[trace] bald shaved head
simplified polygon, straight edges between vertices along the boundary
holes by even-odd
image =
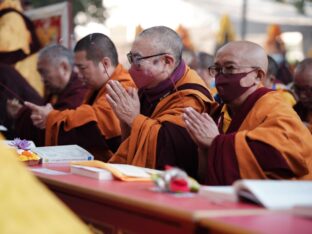
[[[181,59],[183,47],[183,44],[181,39],[179,35],[173,30],[167,27],[163,26],[156,26],[147,29],[141,32],[138,36],[135,41],[143,40],[147,40],[151,43],[146,44],[149,46],[154,48],[153,49],[159,53],[169,53],[173,55],[175,57],[176,63],[179,63]]]
[[[227,44],[220,48],[217,52],[216,57],[220,57],[221,55],[226,57],[226,59],[232,60],[239,65],[249,66],[260,67],[263,72],[266,73],[268,66],[268,62],[267,55],[262,47],[255,43],[248,41],[235,41]]]

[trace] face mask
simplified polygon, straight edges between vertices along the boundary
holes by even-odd
[[[246,91],[251,87],[242,87],[240,84],[240,80],[243,78],[248,74],[254,71],[254,70],[251,71],[246,73],[228,74],[223,74],[221,73],[217,75],[215,80],[216,84],[216,87],[219,95],[225,103],[229,103],[239,97]]]
[[[131,76],[134,82],[139,89],[146,88],[150,83],[154,81],[154,76],[149,72],[145,70],[138,70],[134,67],[136,66],[131,66],[130,70],[129,68],[129,73]]]

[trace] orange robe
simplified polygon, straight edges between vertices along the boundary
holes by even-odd
[[[110,153],[105,143],[109,139],[121,136],[121,131],[119,121],[110,106],[105,97],[106,92],[105,83],[98,92],[94,92],[86,97],[84,104],[73,110],[65,110],[61,111],[57,110],[53,110],[47,117],[45,136],[45,145],[72,144],[78,144],[93,153],[95,157],[102,160],[106,160],[110,157]],[[118,65],[115,70],[110,79],[119,81],[125,88],[132,86],[133,88],[135,86],[128,72],[120,65]],[[62,137],[67,138],[63,143],[60,137],[60,133],[62,133]],[[93,134],[97,136],[95,140]]]
[[[224,113],[222,117],[218,120],[220,131],[225,133],[216,137],[208,151],[202,153],[207,157],[208,167],[203,183],[216,185],[231,184],[238,179],[312,179],[312,136],[291,107],[283,101],[283,97],[277,92],[271,91],[265,88],[259,88],[257,91],[250,95],[237,113],[230,119],[228,114]]]
[[[203,80],[194,71],[187,67],[182,75],[182,77],[175,85],[176,89],[168,95],[160,99],[151,115],[152,116],[139,115],[134,119],[129,137],[121,144],[118,150],[109,161],[111,163],[122,163],[151,168],[156,168],[157,156],[157,150],[162,147],[158,145],[160,140],[158,137],[159,132],[163,129],[170,123],[180,127],[186,131],[182,115],[185,107],[192,107],[199,112],[205,111],[210,112],[216,104],[213,100]],[[192,85],[198,86],[208,93],[208,96],[206,95],[198,89],[191,88]],[[187,155],[191,160],[196,161],[197,155]],[[180,165],[183,169],[188,165]],[[181,148],[186,146],[181,144]],[[141,103],[142,105],[142,99],[140,99]],[[163,146],[164,147],[171,147],[170,146]]]

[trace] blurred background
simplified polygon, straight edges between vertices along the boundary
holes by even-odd
[[[232,40],[250,40],[263,46],[269,54],[284,53],[289,64],[294,64],[306,57],[312,57],[312,0],[192,0],[159,0],[155,1],[139,0],[73,0],[66,2],[68,9],[68,25],[66,29],[70,39],[67,43],[70,47],[80,38],[90,33],[101,32],[111,37],[115,43],[120,54],[120,62],[127,66],[125,54],[130,50],[131,44],[137,33],[148,27],[159,25],[164,25],[176,30],[183,39],[185,48],[191,51],[202,51],[212,54],[225,43]],[[39,9],[59,3],[64,3],[64,1],[46,0],[27,0],[25,7],[26,13]],[[55,36],[53,40],[65,41],[64,34],[58,40]]]

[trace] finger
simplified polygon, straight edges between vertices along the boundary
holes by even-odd
[[[26,101],[25,102],[24,104],[33,111],[40,111],[40,106],[34,104]]]
[[[108,94],[106,94],[106,98],[108,102],[113,109],[116,109],[114,108],[118,105],[117,104],[114,100],[115,99],[111,98],[112,97]]]
[[[192,108],[190,107],[189,107],[185,109],[185,114],[189,117],[190,121],[200,124],[202,122],[203,118],[200,113],[199,113]]]
[[[186,125],[186,129],[192,139],[196,144],[197,140],[198,142],[197,135],[191,125],[189,121],[187,120],[185,120]]]
[[[119,98],[117,94],[113,88],[112,87],[111,82],[109,82],[106,86],[107,92],[109,96],[113,101],[117,103],[118,101],[119,103]]]
[[[120,97],[123,97],[128,98],[129,96],[126,90],[121,84],[120,82],[116,81],[112,81],[113,85],[114,85],[113,87],[116,91],[119,95],[120,93]]]

